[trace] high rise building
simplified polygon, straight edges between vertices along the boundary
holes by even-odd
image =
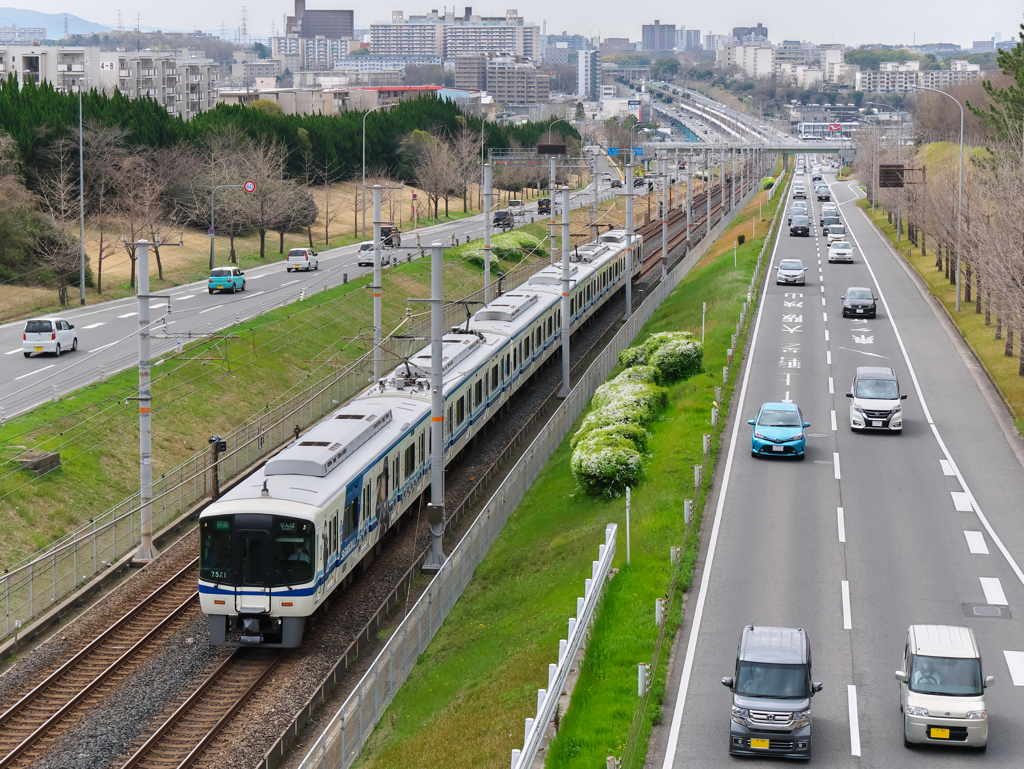
[[[684,50],[691,52],[700,52],[703,48],[701,42],[701,35],[700,30],[694,29],[685,29],[685,41]]]
[[[523,60],[523,57],[501,56],[489,60],[486,65],[486,90],[496,103],[512,106],[532,105],[549,101],[549,75],[539,70],[534,63]]]
[[[293,34],[305,39],[320,37],[332,40],[352,39],[354,31],[354,12],[350,10],[307,10],[305,0],[294,0],[295,14],[286,18],[285,35]]]
[[[598,91],[600,68],[599,51],[579,51],[578,55],[577,72],[577,97],[579,101],[595,100],[598,96]]]
[[[654,25],[642,25],[642,50],[649,51],[670,50],[675,47],[675,33],[676,29],[675,25],[662,25],[659,20],[655,20]]]
[[[737,27],[732,29],[732,34],[740,44],[748,42],[768,42],[768,28],[759,22],[755,27]]]
[[[386,55],[409,54],[428,55],[439,55],[446,59],[476,53],[506,53],[536,60],[541,59],[540,27],[528,24],[514,9],[509,9],[504,17],[486,17],[472,14],[472,8],[466,7],[464,15],[456,18],[454,10],[439,14],[435,9],[426,15],[405,17],[402,11],[393,11],[390,22],[375,22],[370,25],[370,45],[372,53]]]
[[[720,50],[726,45],[738,43],[736,39],[733,35],[721,35],[709,33],[704,36],[704,51],[715,52]]]

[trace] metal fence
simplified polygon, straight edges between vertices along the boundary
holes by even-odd
[[[215,471],[221,488],[296,435],[296,431],[305,429],[364,389],[373,364],[371,351],[343,369],[334,369],[292,397],[253,418],[226,436],[227,446],[214,468],[210,451],[200,451],[153,482],[152,511],[154,531],[165,526],[212,494]],[[78,587],[136,548],[140,540],[141,513],[140,496],[136,493],[19,564],[13,565],[0,579],[0,597],[3,601],[4,617],[0,641],[75,591]],[[421,338],[429,337],[429,317],[401,328],[401,338],[389,336],[384,344],[408,355]],[[509,273],[502,279],[505,292],[516,288],[547,263],[527,265]],[[445,305],[445,329],[465,321],[465,305],[454,302]],[[482,288],[458,301],[483,302]],[[390,371],[396,363],[385,361],[385,370]]]
[[[629,346],[656,310],[757,190],[747,194],[722,222],[648,295],[586,371],[506,477],[420,598],[393,634],[369,670],[359,682],[303,761],[299,769],[348,769],[359,754],[365,741],[407,677],[412,664],[429,643],[512,513],[584,410],[594,392],[606,379],[618,362],[618,353]]]

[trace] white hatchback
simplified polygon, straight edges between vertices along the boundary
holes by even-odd
[[[77,333],[73,324],[62,318],[36,318],[27,320],[23,333],[23,353],[26,358],[30,357],[33,353],[51,353],[59,356],[64,351],[70,350],[76,351],[78,346]]]
[[[292,269],[309,271],[318,269],[318,263],[317,252],[310,248],[292,248],[289,251],[286,261],[286,271],[291,273]]]

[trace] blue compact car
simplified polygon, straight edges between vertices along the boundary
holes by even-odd
[[[804,428],[810,427],[810,423],[805,421],[798,406],[792,403],[770,402],[763,404],[756,419],[748,420],[748,424],[753,425],[751,455],[795,456],[802,460],[805,455],[805,437]]]

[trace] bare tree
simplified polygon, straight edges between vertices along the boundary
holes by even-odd
[[[439,199],[445,196],[447,216],[447,198],[457,185],[458,168],[449,144],[430,135],[429,139],[421,139],[417,154],[415,167],[418,185],[426,193],[434,208],[434,219],[438,218]]]
[[[457,186],[456,192],[461,193],[463,198],[464,213],[468,212],[468,192],[471,184],[480,180],[480,155],[481,143],[479,134],[469,130],[463,117],[459,116],[460,127],[451,143],[451,152]]]
[[[251,149],[244,157],[242,168],[244,176],[255,183],[255,190],[245,198],[250,207],[251,223],[260,235],[260,258],[265,258],[265,244],[267,231],[272,230],[277,223],[287,216],[292,183],[284,178],[287,154],[283,146],[271,139],[262,139],[252,143]]]
[[[292,184],[287,190],[288,200],[286,205],[282,207],[281,215],[274,223],[271,229],[279,234],[279,253],[284,254],[284,238],[285,234],[296,229],[303,228],[310,232],[309,228],[315,223],[319,215],[319,211],[315,201],[307,189],[296,184]],[[310,235],[310,244],[312,240]]]

